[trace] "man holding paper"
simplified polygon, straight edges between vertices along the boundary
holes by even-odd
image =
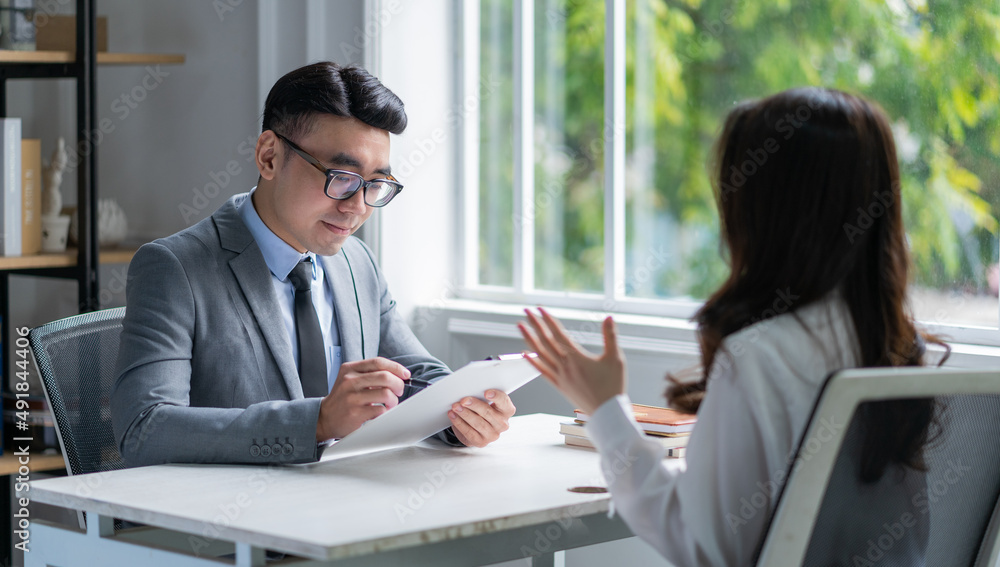
[[[267,97],[255,158],[260,174],[257,187],[228,201],[208,219],[178,233],[143,246],[130,263],[117,381],[111,399],[113,425],[122,455],[129,466],[174,462],[294,463],[316,461],[325,442],[345,436],[451,371],[427,352],[400,317],[371,251],[352,235],[377,208],[387,204],[403,189],[389,168],[390,133],[401,134],[407,121],[402,102],[364,69],[319,63],[295,70],[278,80]],[[482,447],[497,439],[516,409],[504,391],[490,390],[483,394],[487,402],[471,396],[457,401],[448,413],[451,427],[440,435],[447,442]]]

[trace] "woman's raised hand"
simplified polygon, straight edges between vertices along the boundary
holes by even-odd
[[[593,355],[579,346],[569,337],[559,321],[540,307],[537,315],[525,309],[530,326],[519,322],[518,327],[528,345],[538,356],[527,359],[537,369],[572,403],[585,412],[592,413],[608,399],[625,392],[626,382],[625,358],[617,342],[615,323],[610,316],[603,321],[604,351],[600,356]]]

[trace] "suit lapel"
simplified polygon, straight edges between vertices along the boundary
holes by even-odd
[[[343,362],[357,361],[366,358],[365,350],[371,347],[363,343],[363,320],[372,320],[362,318],[357,299],[355,283],[345,255],[346,250],[342,249],[337,255],[320,257],[324,268],[325,275],[329,280],[333,290],[334,305],[336,312],[336,317],[340,339]]]
[[[239,194],[214,216],[219,233],[221,247],[237,254],[229,260],[229,265],[240,287],[261,332],[279,368],[289,395],[293,398],[301,396],[302,392],[289,338],[282,322],[283,318],[271,280],[271,274],[253,237],[239,216],[236,208],[242,200]]]

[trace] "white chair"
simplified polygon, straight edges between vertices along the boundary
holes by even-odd
[[[851,565],[903,565],[1000,567],[1000,370],[958,370],[931,368],[898,367],[841,371],[830,376],[815,406],[813,416],[791,465],[759,551],[757,565]],[[860,481],[861,430],[857,416],[876,407],[879,402],[905,400],[911,403],[934,399],[934,417],[930,440],[924,449],[925,472],[890,468],[877,484],[865,484]]]

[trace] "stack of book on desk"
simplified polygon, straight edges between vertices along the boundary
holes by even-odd
[[[661,444],[666,450],[665,456],[675,458],[684,457],[688,439],[696,421],[696,416],[661,407],[632,403],[633,416],[645,432],[648,438]],[[577,408],[575,421],[560,423],[560,431],[567,445],[591,448],[595,448],[587,435],[585,425],[590,416]]]

